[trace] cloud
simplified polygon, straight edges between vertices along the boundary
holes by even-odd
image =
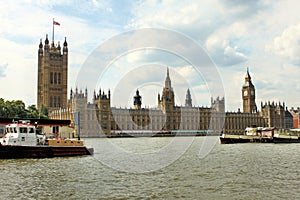
[[[258,92],[258,100],[271,99],[283,91],[288,93],[284,95],[291,105],[300,104],[299,95],[294,89],[299,87],[297,74],[299,74],[300,59],[299,40],[299,2],[292,0],[281,0],[277,1],[261,0],[246,1],[238,0],[221,0],[199,1],[184,0],[180,1],[163,1],[147,0],[136,3],[131,1],[107,1],[103,0],[83,1],[70,1],[47,0],[43,1],[23,1],[2,3],[0,7],[0,42],[4,51],[1,52],[0,63],[0,88],[3,92],[1,96],[7,99],[22,99],[27,103],[36,103],[37,51],[40,37],[44,40],[47,33],[51,39],[52,27],[52,17],[62,24],[55,28],[55,40],[63,41],[66,35],[69,46],[69,88],[75,88],[76,80],[80,68],[90,53],[104,41],[122,32],[143,27],[157,27],[174,30],[191,38],[197,43],[203,46],[220,69],[226,93],[226,103],[232,111],[241,105],[241,97],[240,92],[243,81],[246,66],[250,67]],[[177,92],[176,97],[184,98],[187,84],[199,101],[193,98],[193,103],[201,105],[209,103],[209,98],[201,99],[205,91],[205,77],[195,73],[190,64],[178,56],[159,51],[146,50],[138,52],[132,52],[126,57],[116,62],[106,79],[115,80],[123,74],[129,74],[137,79],[126,82],[135,89],[140,86],[145,87],[142,82],[164,82],[165,69],[162,70],[161,75],[157,76],[149,70],[148,72],[131,73],[131,66],[136,67],[151,63],[171,66],[175,73],[182,75],[181,79],[172,74],[172,83]],[[142,97],[149,97],[148,104],[156,104],[156,95],[151,94],[150,89],[157,88],[148,86]],[[21,84],[27,90],[19,90],[18,95],[14,92]],[[111,88],[109,84],[104,84],[102,88]],[[198,52],[191,50],[195,56],[199,56]],[[9,90],[4,86],[8,84],[12,86]],[[87,88],[91,91],[96,88]],[[172,45],[177,45],[173,40]],[[82,90],[87,86],[82,85]],[[272,77],[268,74],[272,71]],[[186,84],[183,80],[188,80]],[[124,105],[121,101],[119,105]]]
[[[205,46],[212,58],[215,63],[222,66],[230,66],[238,64],[247,60],[247,56],[242,52],[242,48],[239,47],[243,45],[242,43],[241,45],[242,38],[246,36],[245,35],[247,28],[244,24],[238,22],[231,25],[231,26],[220,29],[211,35],[206,41]]]
[[[62,44],[66,35],[69,49],[69,89],[74,87],[78,70],[91,51],[95,49],[103,40],[110,37],[118,32],[115,27],[111,28],[96,26],[93,20],[86,19],[85,17],[77,12],[75,16],[73,11],[80,5],[70,1],[70,4],[59,1],[42,1],[29,3],[21,1],[17,3],[7,2],[0,5],[0,21],[1,25],[0,36],[0,42],[5,50],[1,52],[0,63],[7,63],[7,68],[0,67],[0,75],[1,77],[0,88],[3,92],[1,97],[7,99],[21,99],[27,104],[32,104],[36,103],[37,65],[37,53],[40,37],[44,43],[46,33],[51,41],[52,30],[52,17],[62,25],[55,27],[55,44],[58,40]],[[97,3],[96,1],[86,5],[85,9],[89,10],[88,5],[94,12],[98,11],[95,6]],[[21,84],[27,90],[19,90]],[[96,16],[90,12],[91,18],[95,19]],[[10,85],[10,90],[5,89],[5,85]],[[102,9],[106,8],[101,3]],[[18,93],[14,92],[18,90]]]
[[[252,12],[255,10],[263,10],[266,6],[259,1],[253,1],[250,3],[244,3],[241,1],[230,1],[220,2],[215,0],[202,2],[196,1],[184,1],[176,2],[164,1],[160,2],[148,0],[150,1],[144,1],[136,6],[134,12],[134,19],[132,23],[133,27],[161,27],[168,28],[179,31],[186,34],[205,46],[213,59],[218,65],[227,66],[238,64],[247,60],[247,52],[241,41],[248,39],[247,36],[251,24],[247,23],[246,19],[256,15],[257,12]],[[241,18],[236,15],[242,15],[244,12],[248,14]]]
[[[6,68],[7,70],[8,64],[2,64],[4,65],[0,65],[0,78],[2,78],[6,76],[5,72]]]
[[[206,47],[211,56],[213,60],[217,65],[226,66],[230,66],[238,64],[247,60],[247,59],[246,55],[242,53],[236,45],[235,46],[231,45],[228,39],[217,37],[212,36],[208,39],[206,43]]]
[[[221,2],[232,17],[244,18],[248,18],[256,15],[260,12],[268,8],[268,5],[266,1],[260,0],[253,0],[249,1],[241,0],[223,0],[219,2]]]
[[[283,31],[281,35],[274,38],[272,46],[267,47],[267,50],[269,50],[278,55],[284,59],[288,60],[291,63],[300,66],[300,22],[299,24],[290,26]]]

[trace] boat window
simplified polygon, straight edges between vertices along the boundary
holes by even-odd
[[[6,132],[9,133],[10,132],[9,128],[6,128]]]
[[[14,127],[10,127],[10,131],[8,132],[13,133],[14,133],[13,128]]]
[[[20,127],[20,133],[27,133],[27,127]]]
[[[34,133],[34,128],[29,128],[29,133]]]
[[[17,129],[18,128],[14,127],[14,133],[17,133]]]

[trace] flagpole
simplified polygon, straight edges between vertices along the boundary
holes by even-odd
[[[52,22],[53,27],[52,40],[54,44],[54,17],[53,19],[53,24]]]

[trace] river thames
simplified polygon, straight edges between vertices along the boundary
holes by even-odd
[[[140,138],[86,139],[86,144],[95,148],[95,156],[90,156],[61,158],[37,159],[0,160],[1,178],[0,199],[300,199],[300,144],[263,144],[259,143],[237,144],[228,144],[222,145],[217,142],[205,157],[199,157],[199,150],[205,141],[205,137],[196,137],[185,151],[168,164],[152,165],[157,168],[149,168],[155,160],[141,160],[145,170],[134,172],[131,168],[133,161],[126,156],[119,156],[111,165],[119,164],[121,171],[114,166],[110,166],[109,158],[105,159],[102,155],[112,150],[103,144],[103,140],[112,143],[115,147],[127,152],[131,152],[133,156],[139,154],[146,158],[149,153],[165,147],[161,147],[172,142],[175,138],[169,137],[159,138]],[[172,157],[172,150],[167,153]],[[168,163],[163,161],[163,156],[160,163]],[[189,139],[182,137],[181,140]]]

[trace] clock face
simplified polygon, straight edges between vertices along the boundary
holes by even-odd
[[[246,91],[244,91],[244,96],[247,96],[248,92]]]
[[[251,95],[254,95],[254,91],[252,89],[251,91]]]

